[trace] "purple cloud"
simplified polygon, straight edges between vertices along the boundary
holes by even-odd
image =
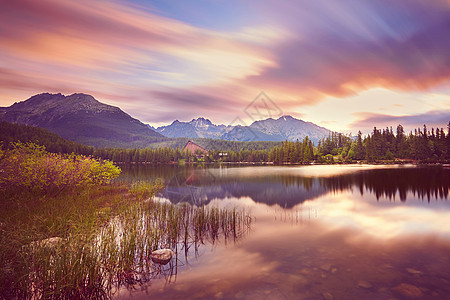
[[[263,86],[277,86],[286,92],[293,93],[297,92],[306,102],[314,102],[325,94],[337,96],[347,95],[374,87],[383,87],[404,90],[424,90],[447,80],[450,76],[450,17],[450,9],[438,3],[416,1],[377,1],[377,3],[356,1],[341,1],[332,4],[332,9],[327,9],[327,5],[321,1],[298,5],[280,5],[281,9],[269,12],[277,17],[281,14],[292,32],[298,32],[297,37],[286,42],[275,50],[277,66],[266,69],[262,74],[248,78],[248,84]],[[266,0],[266,6],[275,6],[274,2]]]
[[[429,129],[434,128],[445,128],[450,121],[450,110],[441,110],[437,111],[432,111],[416,115],[398,116],[370,113],[359,113],[360,120],[356,121],[350,125],[354,128],[359,128],[363,131],[368,132],[372,130],[374,126],[378,128],[395,127],[400,124],[408,131],[413,130],[426,124]]]

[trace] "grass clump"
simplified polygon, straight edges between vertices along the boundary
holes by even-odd
[[[220,239],[236,241],[246,234],[250,227],[252,220],[246,211],[238,209],[229,210],[205,206],[199,207],[186,203],[175,205],[166,202],[142,201],[137,202],[101,229],[95,244],[97,254],[104,273],[104,278],[108,278],[106,285],[115,288],[123,284],[132,284],[149,280],[158,275],[158,266],[153,263],[150,258],[151,251],[161,248],[172,248],[178,255],[178,250],[187,252],[192,245],[196,249],[207,242],[214,243]]]
[[[129,205],[129,200],[123,196],[127,193],[127,186],[112,185],[108,186],[91,186],[73,193],[61,193],[55,196],[42,195],[33,197],[24,195],[20,200],[2,202],[0,208],[0,299],[11,299],[18,298],[22,299],[37,298],[49,299],[70,298],[97,298],[98,286],[100,286],[89,266],[94,264],[96,255],[91,247],[98,230]]]
[[[130,190],[130,194],[134,197],[140,200],[147,199],[151,197],[151,196],[155,194],[155,192],[162,190],[163,186],[163,184],[161,181],[157,181],[154,183],[146,181],[136,181],[131,184]]]
[[[60,195],[40,202],[36,205],[16,208],[16,213],[7,218],[7,213],[0,213],[0,220],[4,225],[0,239],[0,298],[47,299],[110,299],[121,286],[142,283],[157,277],[160,271],[159,266],[152,262],[150,256],[151,252],[160,248],[169,247],[177,253],[183,250],[187,252],[193,244],[196,249],[207,242],[214,243],[220,239],[235,241],[247,233],[252,219],[243,211],[237,209],[229,210],[205,206],[199,207],[189,204],[180,204],[176,205],[152,201],[141,201],[123,195],[129,194],[127,188],[119,187],[111,188],[101,187],[87,190],[74,197]]]
[[[205,206],[198,207],[188,204],[174,204],[151,201],[152,196],[163,187],[160,183],[138,182],[129,186],[109,182],[121,171],[111,163],[95,161],[82,156],[50,154],[41,146],[17,143],[13,149],[0,152],[0,186],[2,193],[0,204],[0,299],[110,299],[122,285],[150,280],[158,274],[158,267],[150,259],[151,252],[163,246],[187,251],[192,244],[196,247],[206,242],[214,242],[221,238],[237,240],[248,230],[252,219],[244,211],[223,209]]]

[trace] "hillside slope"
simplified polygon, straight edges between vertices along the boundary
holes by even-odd
[[[152,130],[146,125],[122,111],[120,108],[102,103],[98,101],[92,96],[84,94],[73,94],[69,96],[58,94],[43,93],[34,96],[25,101],[16,103],[9,107],[0,109],[0,121],[5,121],[13,123],[24,124],[44,128],[53,132],[67,139],[94,146],[125,146],[128,144],[143,144],[167,140],[164,136]]]

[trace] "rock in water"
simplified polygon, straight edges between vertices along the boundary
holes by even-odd
[[[422,273],[421,271],[411,268],[406,268],[406,271],[411,274],[414,275],[421,275]]]
[[[422,291],[417,287],[411,284],[406,283],[402,283],[391,289],[393,290],[393,291],[402,296],[411,299],[417,299],[422,297],[423,295]]]
[[[358,282],[358,287],[359,287],[363,288],[368,289],[372,288],[372,284],[366,281],[361,280],[361,281]]]
[[[157,264],[165,265],[171,260],[174,253],[171,249],[158,249],[160,250],[156,250],[151,253],[151,258],[154,263],[159,263]]]

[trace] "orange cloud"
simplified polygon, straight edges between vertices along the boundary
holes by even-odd
[[[6,54],[44,63],[50,66],[64,64],[68,66],[75,66],[79,68],[100,69],[126,68],[131,63],[133,67],[140,62],[145,65],[149,65],[155,69],[163,69],[167,56],[172,56],[179,61],[178,67],[187,68],[191,77],[193,73],[204,73],[202,80],[215,75],[219,78],[225,77],[240,78],[250,75],[257,75],[264,67],[273,66],[269,52],[258,45],[263,37],[254,43],[243,40],[239,35],[231,33],[222,33],[216,38],[216,32],[197,28],[181,22],[165,18],[114,2],[86,1],[63,1],[45,0],[38,3],[25,1],[15,1],[7,4],[0,16],[6,26],[0,26],[2,49]],[[28,18],[19,18],[28,14]]]
[[[259,25],[249,26],[227,31],[198,26],[159,15],[157,11],[128,2],[91,0],[50,0],[34,1],[17,0],[2,2],[0,12],[0,59],[2,66],[0,73],[0,105],[12,104],[11,95],[22,95],[25,90],[32,94],[45,91],[66,93],[81,92],[104,95],[103,101],[130,109],[136,116],[148,121],[164,117],[168,122],[185,114],[187,118],[220,114],[219,122],[232,121],[260,91],[265,91],[283,111],[294,113],[303,107],[314,105],[319,101],[330,96],[343,97],[376,87],[408,91],[423,90],[449,82],[450,74],[449,44],[445,38],[450,30],[449,11],[443,3],[435,4],[418,0],[411,3],[365,2],[356,7],[343,0],[326,10],[323,2],[293,3],[268,0],[250,5],[259,16]],[[178,104],[184,111],[173,112],[174,104]]]

